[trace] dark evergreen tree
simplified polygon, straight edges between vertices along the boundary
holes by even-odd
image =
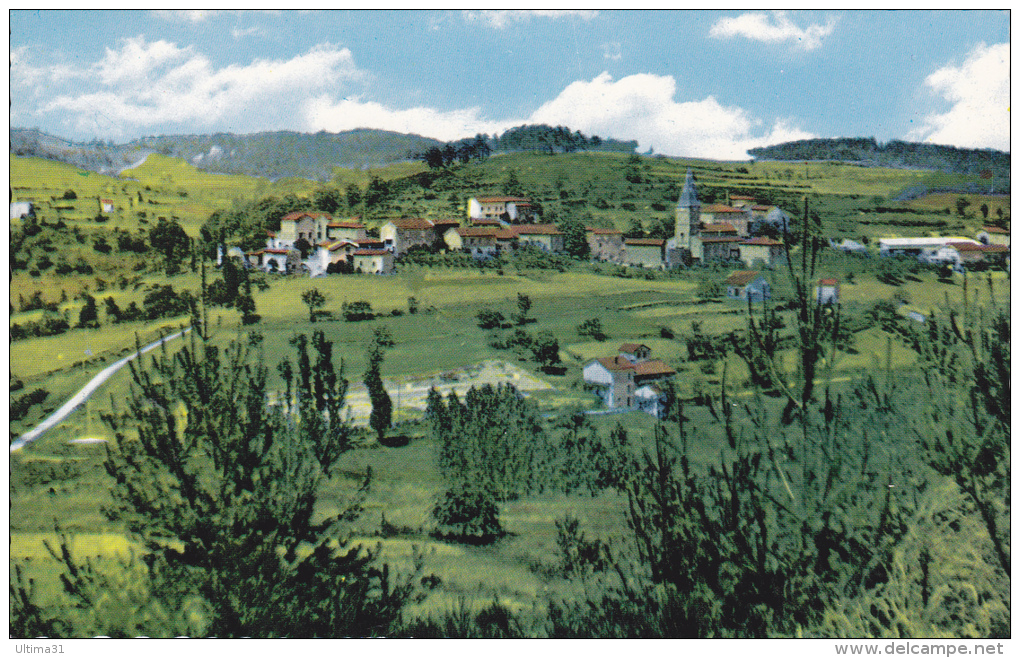
[[[372,407],[369,424],[376,433],[379,440],[383,439],[392,422],[392,402],[383,384],[380,370],[383,359],[383,347],[374,336],[370,345],[368,355],[368,369],[364,376],[364,380]]]

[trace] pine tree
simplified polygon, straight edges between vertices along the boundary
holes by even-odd
[[[377,438],[381,441],[384,437],[392,422],[392,402],[383,384],[380,371],[381,364],[383,360],[383,348],[374,337],[368,353],[369,366],[364,376],[364,380],[372,406],[369,423],[372,428],[377,434]]]

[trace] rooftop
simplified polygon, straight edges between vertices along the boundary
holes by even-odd
[[[782,246],[784,243],[765,237],[758,237],[746,240],[742,244],[757,246]]]
[[[427,230],[433,228],[433,223],[427,219],[421,218],[404,218],[391,220],[391,222],[398,230]]]
[[[586,232],[593,233],[597,235],[622,235],[622,231],[614,229],[601,228],[593,227],[586,227]]]
[[[523,203],[530,203],[531,199],[530,198],[509,196],[494,195],[490,196],[480,196],[475,199],[480,203],[506,203],[510,202]]]
[[[738,213],[742,214],[746,212],[745,209],[737,208],[723,204],[710,204],[702,208],[703,212],[717,214],[734,213]]]
[[[726,282],[728,285],[739,286],[745,286],[760,276],[760,271],[735,271],[727,277]]]
[[[383,256],[390,253],[389,251],[382,249],[360,249],[352,253],[355,256]]]
[[[631,246],[656,246],[661,247],[665,244],[665,240],[661,239],[643,238],[631,238],[624,240],[625,244]]]
[[[737,229],[732,224],[726,223],[705,224],[701,229],[701,233],[736,233]]]

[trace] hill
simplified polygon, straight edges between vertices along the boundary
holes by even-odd
[[[955,190],[976,193],[1009,193],[1010,153],[991,149],[967,149],[940,145],[893,140],[881,145],[873,138],[833,138],[801,140],[751,149],[747,152],[755,159],[761,161],[836,161],[871,166],[930,170],[963,174],[978,174],[982,181],[971,184],[967,189]]]
[[[251,176],[271,179],[300,178],[315,180],[331,180],[338,169],[363,169],[412,160],[416,154],[443,142],[424,137],[379,130],[360,129],[338,133],[320,132],[311,134],[282,131],[240,135],[234,134],[150,136],[120,145],[98,140],[78,143],[32,129],[11,128],[10,133],[10,151],[13,155],[38,157],[63,162],[94,172],[114,175],[126,168],[134,167],[147,156],[155,153],[180,159],[208,172]]]

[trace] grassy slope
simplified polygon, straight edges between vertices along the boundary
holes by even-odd
[[[558,391],[535,396],[546,409],[592,401],[579,387],[579,366],[594,356],[610,354],[621,341],[643,341],[682,372],[681,385],[689,394],[695,385],[717,387],[721,369],[707,373],[698,365],[685,363],[684,337],[696,319],[709,334],[741,329],[746,321],[743,305],[726,301],[695,305],[696,282],[684,278],[668,280],[623,279],[576,272],[496,275],[490,272],[410,269],[392,277],[277,278],[269,291],[255,294],[270,366],[290,353],[289,336],[321,328],[337,343],[351,380],[360,379],[366,346],[374,328],[386,324],[397,342],[382,365],[385,377],[450,369],[495,357],[514,361],[515,355],[488,347],[488,333],[476,327],[475,314],[482,306],[513,313],[517,292],[534,299],[532,331],[551,330],[559,339],[568,374],[546,378]],[[784,190],[791,195],[817,191],[829,227],[861,215],[871,196],[886,197],[928,174],[828,165],[809,168],[785,163],[739,164],[650,160],[645,171],[656,183],[632,186],[621,180],[627,156],[596,154],[553,157],[530,155],[498,156],[464,174],[480,192],[498,192],[512,168],[526,187],[553,196],[557,178],[575,196],[589,182],[615,206],[593,212],[597,219],[624,228],[634,215],[646,221],[668,213],[652,210],[651,204],[674,193],[687,165],[697,167],[705,188]],[[207,174],[157,155],[126,175],[139,181],[80,174],[73,168],[45,161],[11,157],[14,197],[43,199],[42,210],[94,231],[145,228],[137,211],[179,217],[192,234],[213,208],[230,206],[234,199],[286,193],[311,194],[319,185],[305,181],[269,181]],[[111,379],[92,404],[91,415],[81,410],[26,451],[12,457],[11,555],[32,557],[33,571],[46,584],[56,585],[41,540],[51,537],[52,519],[74,532],[80,555],[112,556],[125,550],[127,540],[100,514],[110,486],[99,465],[102,448],[66,445],[70,438],[104,433],[95,417],[127,393],[127,371]],[[502,519],[514,535],[493,547],[479,548],[436,543],[422,536],[382,540],[384,555],[397,565],[409,565],[412,543],[434,550],[425,565],[445,582],[419,609],[423,613],[451,610],[461,596],[483,605],[497,596],[512,607],[525,610],[545,587],[557,587],[535,565],[550,565],[555,548],[554,520],[569,512],[580,518],[589,536],[609,536],[619,532],[623,522],[621,500],[612,495],[591,499],[538,496],[505,505]],[[65,399],[135,340],[183,318],[163,322],[74,330],[61,336],[23,341],[11,345],[11,370],[25,381],[25,392],[39,385],[51,391],[51,397],[23,422],[10,427],[20,433]],[[383,510],[390,523],[415,529],[423,525],[441,485],[433,466],[434,445],[420,438],[406,448],[361,450],[345,455],[341,470],[354,474],[371,464],[377,481],[357,531],[373,544]],[[877,282],[864,265],[855,283],[842,286],[843,304],[853,311],[902,290],[918,309],[936,308],[960,295],[960,285],[939,283],[931,275],[897,288]],[[405,309],[409,295],[434,312],[383,318],[364,323],[309,323],[299,294],[315,286],[329,299],[326,309],[338,314],[342,301],[369,300],[377,312]],[[839,376],[874,365],[885,353],[886,335],[875,328],[857,334],[858,354],[845,355],[836,363]],[[37,280],[19,272],[12,284],[12,298],[46,287],[48,298],[63,287],[71,298],[87,283],[94,289],[94,278],[45,274]],[[370,172],[337,172],[335,183],[365,185],[371,173],[386,178],[422,170],[420,164]],[[588,317],[601,317],[610,339],[601,344],[578,336],[573,327]],[[120,208],[107,225],[89,223],[96,196],[113,197]],[[216,308],[210,315],[220,341],[235,336],[237,313]],[[652,420],[638,413],[595,420],[606,430],[617,421],[647,434]],[[324,509],[336,506],[355,481],[350,477],[337,479],[320,501]],[[700,441],[705,462],[718,454],[720,437],[708,433]],[[51,198],[75,188],[74,211],[57,211]],[[113,295],[122,307],[144,293],[131,288],[103,293]],[[912,354],[894,342],[893,367],[910,366]],[[198,289],[198,276],[189,273],[171,280],[175,288]],[[744,377],[739,360],[728,360],[730,382]],[[866,226],[865,234],[902,232],[900,227]],[[86,342],[96,355],[87,363],[77,365]],[[998,299],[1008,298],[1008,282],[997,277]],[[695,426],[709,426],[703,410],[693,409]],[[660,339],[662,327],[670,329],[680,340]],[[932,202],[933,218],[942,218],[940,200]],[[623,199],[634,201],[635,212],[618,207]],[[392,211],[398,213],[412,200],[400,198]],[[80,301],[64,304],[75,318]],[[162,277],[145,274],[145,283],[165,282]],[[16,314],[11,320],[30,320],[33,314]],[[430,204],[417,190],[415,204]],[[969,229],[981,223],[974,217],[965,220]],[[445,204],[447,195],[441,192],[433,204]],[[138,190],[146,201],[137,206]]]

